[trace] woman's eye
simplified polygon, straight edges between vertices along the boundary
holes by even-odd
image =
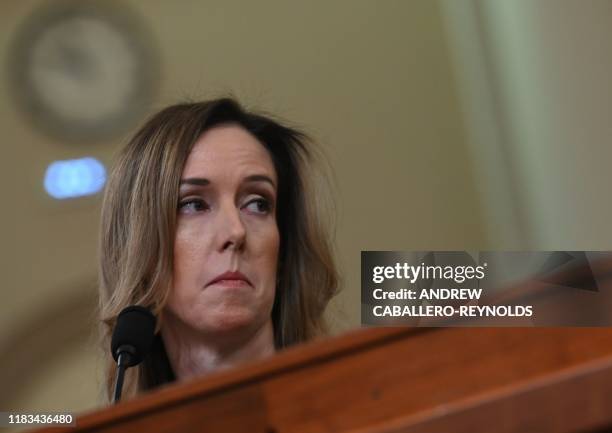
[[[270,202],[266,199],[262,198],[258,198],[248,202],[244,207],[251,212],[261,214],[266,214],[270,212],[271,208]]]
[[[206,210],[208,208],[206,203],[200,199],[188,199],[179,203],[178,210],[182,212],[189,213],[197,212]]]

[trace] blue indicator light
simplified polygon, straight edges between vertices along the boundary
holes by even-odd
[[[62,199],[78,197],[95,194],[102,189],[106,181],[106,170],[103,164],[95,158],[88,157],[78,159],[59,161],[55,161],[49,165],[46,171],[44,183],[45,189],[51,197],[58,199]]]

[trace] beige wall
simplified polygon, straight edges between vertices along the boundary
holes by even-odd
[[[609,83],[612,72],[612,58],[609,43],[612,38],[612,2],[605,0],[589,0],[578,2],[570,0],[518,0],[511,2],[490,2],[479,0],[497,80],[499,97],[508,131],[507,143],[515,170],[516,186],[524,212],[530,248],[537,249],[611,250],[612,232],[609,227],[612,216],[612,202],[608,199],[612,177],[610,166],[612,157],[610,112],[612,108],[612,88]]]
[[[345,282],[344,291],[329,312],[337,332],[359,325],[360,251],[368,249],[390,250],[487,248],[481,212],[465,142],[466,137],[456,94],[440,11],[435,1],[338,1],[292,2],[164,1],[134,0],[127,2],[152,30],[160,50],[162,80],[154,109],[187,97],[204,98],[231,91],[251,107],[264,109],[294,122],[310,132],[327,149],[337,182],[336,204],[339,214],[337,236],[338,256]],[[3,208],[0,219],[2,229],[3,301],[0,305],[0,383],[8,383],[0,399],[1,409],[60,410],[82,410],[96,405],[98,357],[92,345],[95,334],[91,309],[95,302],[96,242],[100,197],[65,202],[47,198],[41,184],[44,170],[51,160],[93,155],[109,164],[122,140],[79,147],[59,143],[32,129],[8,96],[5,68],[0,68],[0,119],[4,156],[1,160]],[[42,2],[30,0],[3,1],[0,14],[0,58],[6,64],[8,43],[17,28]]]

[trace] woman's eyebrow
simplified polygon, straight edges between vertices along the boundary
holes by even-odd
[[[252,182],[265,182],[269,183],[272,187],[276,188],[275,182],[269,176],[261,174],[256,174],[248,176],[243,179],[243,183]],[[203,178],[186,178],[180,180],[180,185],[188,184],[191,185],[205,186],[211,183],[209,179]]]
[[[272,187],[276,188],[276,186],[273,180],[269,176],[261,174],[254,174],[256,175],[252,175],[245,177],[243,181],[244,183],[249,182],[265,182],[269,183]]]
[[[209,180],[205,178],[188,178],[184,179],[180,179],[180,185],[186,184],[195,185],[205,186],[210,184]]]

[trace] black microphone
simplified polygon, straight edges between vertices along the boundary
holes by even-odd
[[[150,349],[153,343],[156,323],[156,317],[147,309],[140,306],[128,306],[119,313],[111,341],[111,350],[113,357],[117,363],[118,368],[113,402],[115,403],[119,401],[121,395],[125,371],[129,367],[139,364]]]

